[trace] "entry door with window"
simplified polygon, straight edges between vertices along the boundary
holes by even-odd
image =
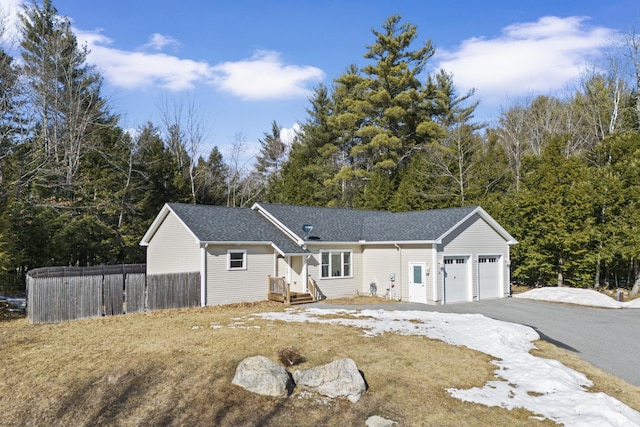
[[[426,292],[426,270],[425,263],[409,263],[409,298],[410,302],[427,303]]]

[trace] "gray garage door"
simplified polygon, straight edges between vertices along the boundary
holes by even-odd
[[[461,256],[454,257],[444,257],[444,282],[445,304],[471,300],[471,292],[469,268],[469,257]]]
[[[478,256],[478,275],[479,295],[479,299],[497,298],[503,296],[502,285],[500,278],[500,256]]]

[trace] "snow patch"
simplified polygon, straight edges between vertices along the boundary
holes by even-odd
[[[309,322],[333,325],[344,325],[360,328],[365,336],[375,336],[387,333],[394,333],[402,335],[418,335],[441,340],[454,345],[468,347],[496,358],[492,363],[497,366],[495,373],[499,380],[488,382],[485,386],[468,389],[448,389],[453,397],[466,401],[511,409],[519,407],[524,408],[536,414],[568,426],[617,426],[640,425],[640,413],[604,393],[591,393],[587,390],[593,384],[585,375],[569,368],[554,360],[535,357],[529,353],[539,336],[531,327],[491,319],[478,314],[460,314],[414,311],[357,310],[309,308],[305,309],[289,309],[282,313],[263,313],[257,316],[274,321],[295,322]]]

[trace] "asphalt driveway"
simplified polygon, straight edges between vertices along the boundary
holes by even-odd
[[[559,347],[575,353],[588,362],[623,379],[629,383],[640,387],[640,309],[610,309],[586,307],[511,298],[504,298],[475,302],[436,306],[414,303],[401,303],[385,305],[353,306],[348,308],[369,309],[408,310],[431,311],[451,313],[479,313],[491,318],[529,326],[536,330],[541,338]],[[347,308],[345,305],[337,306],[320,303],[313,305],[320,308]]]

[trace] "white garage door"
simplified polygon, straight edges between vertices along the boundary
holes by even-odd
[[[497,298],[503,296],[502,285],[500,275],[500,256],[478,256],[478,273],[479,299]]]
[[[469,268],[469,257],[458,256],[456,257],[444,257],[444,282],[445,304],[454,302],[471,301],[471,292]]]

